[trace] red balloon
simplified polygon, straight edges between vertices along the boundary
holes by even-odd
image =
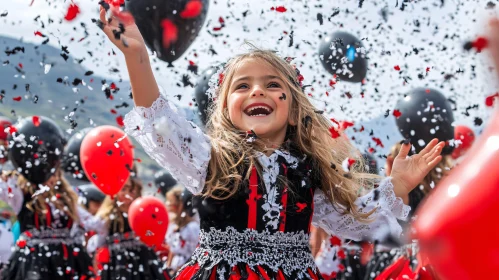
[[[458,145],[458,146],[454,148],[452,155],[453,158],[456,159],[463,155],[472,145],[475,139],[475,135],[473,131],[469,127],[465,126],[456,126],[454,129],[454,133],[455,135],[454,140],[458,140],[462,143]]]
[[[9,119],[0,116],[0,140],[7,140],[8,135],[5,131],[6,128],[11,126],[12,124],[12,123]]]
[[[442,181],[418,211],[418,217],[415,223],[416,235],[420,242],[422,252],[429,258],[429,262],[444,279],[499,279],[499,244],[496,240],[499,236],[499,223],[497,223],[497,214],[499,210],[499,110],[498,110],[478,142],[468,151],[469,155],[462,163],[455,168],[449,176]]]
[[[80,159],[87,178],[99,188],[104,193],[112,196],[119,192],[129,178],[133,162],[133,146],[129,139],[122,130],[112,126],[102,126],[91,129],[82,141],[80,152]]]
[[[130,226],[137,236],[139,236],[142,242],[149,246],[155,245],[157,247],[161,246],[168,228],[168,213],[162,201],[154,197],[140,197],[131,203],[128,213],[128,217]]]

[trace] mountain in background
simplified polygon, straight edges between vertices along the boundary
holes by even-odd
[[[23,42],[17,39],[0,36],[0,59],[2,63],[0,67],[0,115],[4,115],[14,120],[21,117],[36,115],[49,117],[59,124],[69,138],[76,131],[89,127],[104,125],[118,126],[118,118],[123,117],[132,108],[133,104],[128,81],[114,81],[96,76],[89,70],[83,68],[78,60],[74,58],[64,48],[58,49],[49,45],[37,45]],[[148,157],[140,146],[136,145],[136,158],[141,158],[140,175],[144,180],[151,180],[153,172],[160,168]],[[187,108],[181,108],[188,119],[198,124],[200,123],[197,111]]]

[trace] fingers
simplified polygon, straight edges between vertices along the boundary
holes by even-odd
[[[115,19],[107,20],[106,14],[107,14],[106,10],[101,6],[100,8],[99,15],[100,22],[98,22],[99,27],[103,30],[104,33],[113,41],[115,41],[113,33],[113,31],[111,30],[119,28],[118,25],[118,21]]]
[[[409,143],[407,144],[403,144],[400,149],[399,154],[398,152],[397,158],[405,159],[410,151],[412,145]]]
[[[442,156],[440,155],[438,155],[438,156],[428,163],[428,169],[430,170],[436,167],[438,163],[442,160]]]
[[[427,154],[437,145],[439,139],[435,138],[434,139],[430,141],[427,145],[419,154],[419,155],[423,156]]]
[[[445,145],[445,143],[443,142],[441,142],[433,148],[429,153],[424,156],[423,157],[424,160],[428,162],[429,161],[431,161],[441,153],[443,148]]]

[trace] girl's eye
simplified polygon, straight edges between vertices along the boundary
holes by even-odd
[[[271,87],[275,87],[279,88],[281,86],[279,84],[275,82],[271,82],[271,84],[270,82],[268,86]]]
[[[240,84],[242,85],[238,85],[236,88],[237,91],[237,89],[248,88],[248,85],[246,84]]]

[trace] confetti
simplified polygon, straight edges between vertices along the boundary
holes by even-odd
[[[200,1],[194,0],[187,3],[184,9],[180,14],[180,17],[187,19],[190,18],[194,18],[198,17],[202,10],[203,6],[202,2]]]
[[[79,7],[75,4],[73,3],[69,5],[66,15],[64,18],[65,20],[70,21],[74,20],[80,12],[80,11]]]

